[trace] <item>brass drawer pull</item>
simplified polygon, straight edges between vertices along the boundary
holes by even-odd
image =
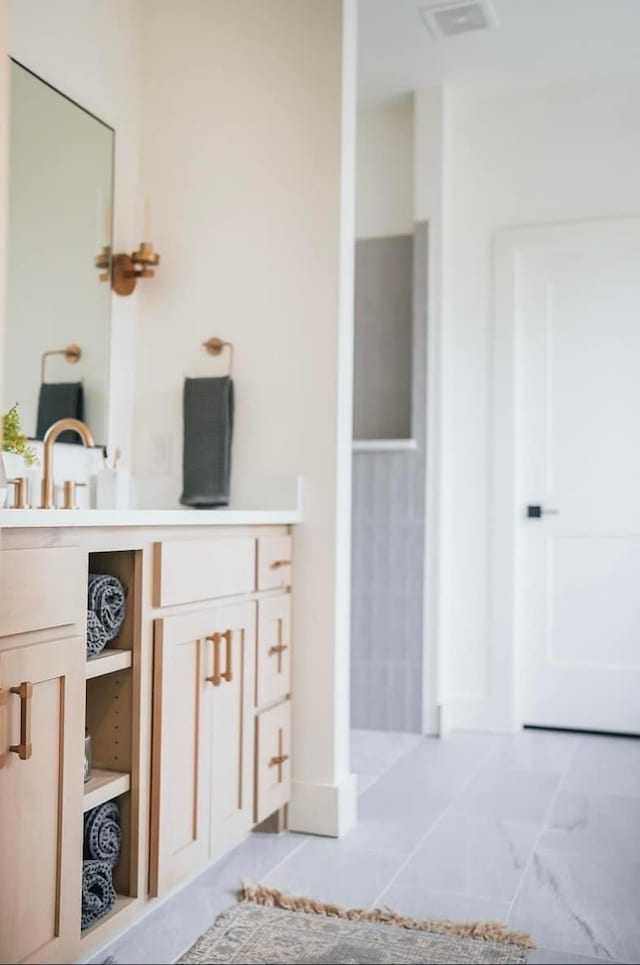
[[[291,560],[276,560],[271,563],[270,566],[274,570],[292,565]]]
[[[27,760],[31,758],[32,754],[31,731],[31,714],[33,690],[33,684],[30,682],[22,682],[19,687],[11,687],[9,692],[20,697],[21,704],[20,727],[20,744],[9,746],[10,752],[16,753],[21,760]]]
[[[275,645],[271,647],[268,652],[268,656],[277,655],[275,654],[280,654],[288,650],[288,645],[278,644],[280,645]]]
[[[220,670],[220,650],[221,636],[218,632],[208,636],[205,638],[213,643],[214,663],[213,673],[212,676],[206,677],[206,680],[216,687],[220,685],[222,681],[222,676]]]
[[[286,762],[289,758],[289,754],[281,754],[272,757],[268,765],[271,769],[271,767],[279,766]]]
[[[226,669],[222,676],[227,682],[231,682],[233,678],[233,673],[232,662],[233,654],[232,650],[233,632],[229,629],[220,636],[226,641]]]

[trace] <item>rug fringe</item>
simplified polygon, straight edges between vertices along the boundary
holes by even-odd
[[[278,890],[262,885],[254,886],[243,882],[240,894],[241,900],[268,907],[273,907],[293,912],[303,912],[354,921],[386,924],[409,929],[470,938],[531,949],[536,947],[530,936],[523,932],[511,930],[501,923],[496,921],[455,923],[447,920],[430,920],[420,921],[403,916],[385,907],[371,910],[342,907],[308,898],[289,896]]]

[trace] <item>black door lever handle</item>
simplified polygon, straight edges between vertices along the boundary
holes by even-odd
[[[556,515],[560,512],[556,509],[549,509],[537,504],[531,504],[527,506],[527,518],[541,518],[545,515]]]

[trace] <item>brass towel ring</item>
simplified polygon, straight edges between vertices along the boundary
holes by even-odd
[[[69,364],[75,364],[82,358],[82,351],[79,345],[72,343],[62,349],[44,352],[42,356],[41,367],[41,383],[45,383],[46,367],[46,362],[49,357],[58,355],[62,355]]]
[[[219,356],[226,347],[229,352],[229,365],[228,374],[230,378],[233,373],[233,344],[227,341],[224,341],[217,337],[213,337],[202,343],[202,345],[208,353],[213,356]]]

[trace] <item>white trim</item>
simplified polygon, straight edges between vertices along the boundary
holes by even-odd
[[[291,799],[288,810],[288,830],[331,837],[340,837],[355,826],[357,811],[357,779],[355,774],[350,774],[339,784],[326,785],[292,781]]]
[[[363,439],[353,440],[352,447],[354,451],[369,452],[392,451],[409,451],[417,449],[417,440],[410,438],[405,439]]]

